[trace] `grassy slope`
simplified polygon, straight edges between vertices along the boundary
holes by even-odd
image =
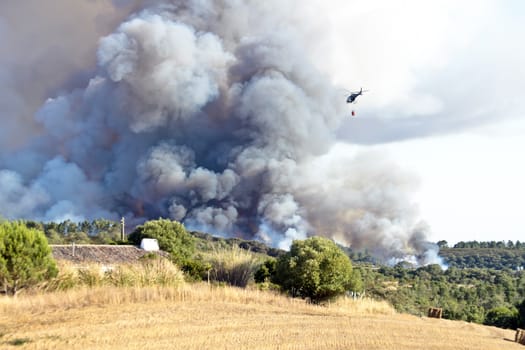
[[[509,341],[515,336],[513,331],[454,321],[432,319],[396,314],[385,303],[346,300],[326,307],[314,306],[269,293],[231,288],[210,288],[205,285],[190,285],[178,289],[156,288],[136,288],[132,289],[98,288],[32,296],[21,296],[16,299],[0,298],[0,348],[5,349],[221,349],[522,349],[522,346]]]

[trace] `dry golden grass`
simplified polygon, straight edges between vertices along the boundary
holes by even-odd
[[[515,338],[512,331],[466,323],[396,314],[389,305],[368,300],[341,300],[325,307],[312,305],[267,292],[226,287],[210,287],[204,283],[179,287],[131,288],[102,287],[36,295],[22,295],[16,298],[0,298],[0,348],[7,349],[272,349],[523,349],[520,345],[507,340]]]
[[[52,292],[65,290],[75,288],[79,286],[94,287],[110,286],[123,287],[165,286],[176,287],[184,283],[184,276],[181,270],[175,265],[165,259],[146,259],[138,263],[124,263],[107,266],[95,263],[91,263],[79,265],[73,265],[71,262],[59,261],[58,264],[59,273],[57,277],[30,290],[26,293]]]

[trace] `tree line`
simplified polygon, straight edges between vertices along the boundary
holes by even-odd
[[[479,241],[473,240],[475,241],[461,241],[455,244],[452,248],[465,248],[478,249],[476,248],[492,249],[496,248],[501,249],[525,249],[525,243],[521,242],[518,239],[514,242],[510,240],[506,241]],[[448,241],[442,240],[437,242],[437,245],[441,248],[449,248]]]
[[[60,222],[55,222],[23,221],[28,228],[35,229],[44,232],[49,244],[68,244],[72,243],[83,244],[121,244],[121,234],[120,223],[115,221],[104,219],[95,219],[97,220],[76,222],[67,220]]]

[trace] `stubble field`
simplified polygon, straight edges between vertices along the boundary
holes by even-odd
[[[103,287],[12,298],[0,298],[0,348],[5,349],[302,349],[496,349],[524,349],[514,342],[514,331],[455,321],[433,319],[397,314],[387,304],[368,300],[343,300],[327,306],[315,306],[280,296],[273,293],[224,287],[211,287],[204,284],[184,286],[179,288],[113,288]]]

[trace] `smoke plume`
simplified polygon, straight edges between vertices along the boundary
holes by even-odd
[[[108,218],[115,219],[124,216],[137,223],[150,218],[167,217],[184,222],[187,227],[222,235],[258,239],[286,249],[292,240],[314,235],[324,235],[355,248],[366,248],[383,259],[414,256],[418,264],[432,263],[434,246],[426,242],[424,225],[416,222],[417,211],[410,199],[417,181],[380,154],[356,150],[350,154],[342,152],[334,134],[349,113],[343,96],[327,75],[318,68],[309,54],[315,45],[316,28],[308,19],[312,16],[310,7],[282,1],[190,1],[156,2],[131,16],[98,43],[96,71],[85,85],[48,99],[35,113],[34,122],[42,131],[12,152],[0,153],[0,210],[4,217],[49,220]]]

